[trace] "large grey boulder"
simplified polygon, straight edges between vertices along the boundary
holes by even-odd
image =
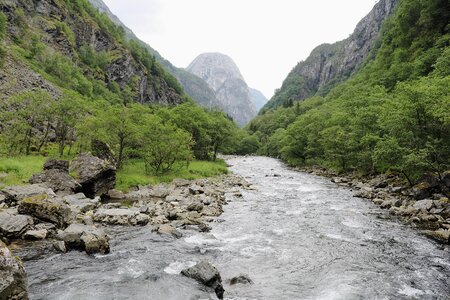
[[[50,169],[34,175],[30,178],[29,183],[34,184],[43,184],[48,187],[52,189],[55,193],[62,194],[70,194],[78,191],[81,189],[81,185],[74,179],[65,171],[60,169]]]
[[[25,231],[33,224],[33,220],[30,216],[11,214],[6,211],[4,212],[0,212],[0,236],[8,238],[20,238]]]
[[[5,198],[5,202],[10,204],[14,204],[26,198],[43,195],[48,195],[55,196],[54,192],[46,186],[42,184],[31,184],[33,185],[16,186],[12,186],[4,188],[1,192]]]
[[[109,253],[110,249],[109,242],[109,238],[105,232],[101,229],[92,226],[80,224],[72,224],[64,230],[58,233],[58,238],[64,242],[66,248],[71,249],[80,249],[85,251],[89,254],[98,253],[104,254]]]
[[[95,199],[88,198],[82,193],[77,193],[79,194],[68,195],[63,197],[63,201],[69,205],[71,209],[74,214],[85,213],[89,211],[95,210],[100,204],[100,199],[99,197],[93,198]]]
[[[32,216],[39,219],[43,220],[48,221],[57,225],[58,227],[63,228],[72,222],[72,212],[68,205],[61,200],[56,198],[52,198],[45,194],[44,194],[23,199],[19,204],[18,209],[19,213]]]
[[[182,270],[181,274],[185,276],[193,279],[213,289],[219,299],[223,299],[224,289],[222,283],[221,276],[217,269],[208,262],[206,261],[201,261],[201,262],[192,267]]]
[[[92,198],[99,195],[107,194],[109,190],[114,189],[116,178],[116,168],[112,163],[89,154],[81,154],[76,159],[71,162],[70,171],[77,181],[81,186],[80,191],[84,193],[87,197]]]
[[[69,161],[65,160],[61,160],[53,159],[51,158],[46,161],[43,167],[45,171],[46,170],[50,170],[54,169],[63,171],[67,173],[69,172]]]
[[[14,256],[4,243],[0,241],[0,299],[15,300],[24,300],[28,299],[27,282],[27,276],[24,269],[22,262],[18,258]]]

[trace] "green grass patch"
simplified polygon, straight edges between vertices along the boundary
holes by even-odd
[[[117,172],[117,177],[116,188],[120,190],[127,191],[132,187],[140,185],[156,184],[160,183],[169,182],[174,179],[179,178],[191,180],[222,175],[229,173],[224,160],[217,160],[216,162],[206,161],[194,161],[190,163],[188,167],[184,166],[179,166],[169,173],[162,175],[149,175],[145,173],[145,168],[143,160],[130,160],[124,165],[122,169]]]
[[[20,185],[25,184],[32,175],[38,173],[43,169],[43,165],[48,158],[41,156],[22,156],[18,157],[7,157],[9,158],[0,157],[0,189],[1,189],[7,186],[16,185]]]

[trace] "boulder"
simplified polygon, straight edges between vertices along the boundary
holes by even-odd
[[[193,267],[182,270],[181,273],[185,276],[193,279],[213,289],[219,299],[223,299],[224,289],[222,283],[220,274],[216,268],[206,261],[201,261],[203,262],[198,263]]]
[[[30,230],[26,232],[23,236],[24,239],[31,240],[42,240],[46,238],[48,233],[49,232],[45,229],[41,229],[39,230]]]
[[[116,167],[110,162],[88,154],[80,154],[75,160],[71,162],[70,171],[81,186],[80,191],[84,193],[87,197],[92,198],[98,195],[107,194],[109,190],[113,189],[115,185],[116,175]]]
[[[198,185],[194,184],[193,183],[190,187],[189,185],[189,190],[190,194],[196,195],[197,194],[203,194],[204,192],[204,188]]]
[[[204,205],[202,203],[192,202],[194,203],[190,203],[187,208],[188,211],[192,211],[201,212],[203,209]]]
[[[229,280],[229,284],[231,285],[240,284],[248,285],[246,284],[253,284],[253,282],[249,277],[249,276],[245,274],[241,274],[241,275],[234,277]]]
[[[172,181],[172,185],[173,184],[177,187],[183,187],[188,186],[191,182],[185,179],[175,179]]]
[[[0,212],[0,235],[7,238],[20,238],[25,231],[33,224],[33,220],[30,216],[20,215],[11,214],[7,212]]]
[[[46,195],[55,196],[54,192],[46,186],[42,184],[31,184],[33,185],[16,186],[12,186],[4,188],[1,192],[5,197],[5,202],[10,203],[16,203],[26,198],[37,196]]]
[[[109,193],[107,194],[108,198],[115,200],[124,200],[126,198],[124,193],[123,192],[118,190],[113,189],[107,192]]]
[[[171,191],[167,186],[163,185],[155,185],[151,190],[149,194],[151,197],[160,198],[164,198],[169,195]]]
[[[72,222],[72,212],[68,205],[63,202],[63,201],[56,198],[50,198],[48,195],[44,194],[42,195],[34,196],[23,199],[19,204],[18,211],[22,214],[30,215],[36,218],[54,223],[59,227],[63,228]]]
[[[112,225],[146,225],[150,220],[149,216],[145,214],[141,214],[138,209],[123,209],[119,208],[113,209],[105,209],[101,208],[93,215],[94,221]]]
[[[431,233],[431,236],[436,239],[448,244],[450,244],[450,231],[448,228],[447,230],[443,229],[439,229]]]
[[[81,185],[70,176],[65,170],[57,169],[50,169],[34,175],[30,178],[29,183],[32,184],[39,184],[41,183],[50,188],[56,193],[63,194],[70,194],[76,192],[81,189]]]
[[[44,170],[59,170],[63,171],[67,173],[69,172],[69,161],[63,160],[52,159],[48,159],[45,163],[43,167]]]
[[[95,199],[88,198],[82,193],[77,193],[79,194],[69,195],[63,197],[63,201],[69,205],[72,211],[76,214],[81,213],[85,213],[92,210],[96,209],[100,204],[100,198],[98,197],[93,198]]]
[[[109,238],[103,230],[95,227],[86,225],[78,224],[72,224],[64,230],[58,233],[58,238],[64,242],[67,249],[80,249],[85,251],[89,254],[98,253],[104,254],[109,253],[110,249],[109,242]]]
[[[27,280],[27,276],[22,263],[19,258],[15,257],[2,241],[0,241],[0,299],[13,300],[28,299]]]
[[[168,235],[172,236],[176,238],[181,238],[182,236],[181,232],[179,232],[176,228],[171,225],[167,224],[163,224],[158,226],[153,230],[155,231],[159,234]]]
[[[65,242],[63,241],[54,241],[53,244],[53,248],[58,251],[64,253],[68,252],[67,251],[67,247],[66,249]]]
[[[433,206],[433,200],[419,200],[414,203],[413,207],[418,210],[423,210],[427,211],[431,209]]]

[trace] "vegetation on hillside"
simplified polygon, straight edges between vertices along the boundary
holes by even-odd
[[[349,80],[333,89],[327,96],[310,98],[302,102],[296,102],[274,111],[269,111],[253,120],[246,128],[261,146],[256,151],[261,154],[280,157],[291,165],[318,165],[340,171],[349,172],[354,171],[364,174],[384,172],[395,172],[402,175],[410,184],[414,184],[425,172],[432,172],[439,175],[450,168],[450,67],[450,38],[448,21],[450,12],[448,1],[444,0],[423,1],[415,0],[401,0],[394,14],[384,25],[377,49],[373,56],[359,72]]]
[[[50,41],[43,42],[42,33],[32,22],[27,22],[25,12],[19,8],[13,13],[14,30],[8,29],[7,16],[0,11],[0,60],[6,55],[21,61],[59,88],[60,94],[55,96],[51,91],[37,89],[24,91],[5,98],[0,104],[0,173],[9,173],[1,178],[2,182],[18,183],[36,171],[37,164],[41,168],[44,157],[56,157],[71,158],[79,153],[92,150],[92,141],[102,141],[111,147],[119,172],[119,185],[125,188],[134,183],[139,184],[150,183],[175,176],[193,178],[220,174],[226,171],[221,162],[215,162],[219,151],[223,153],[236,152],[240,145],[236,141],[246,133],[239,129],[228,116],[219,111],[208,111],[195,104],[185,95],[179,83],[159,65],[145,47],[133,41],[126,42],[123,30],[97,11],[85,0],[68,1],[58,0],[57,4],[61,10],[67,10],[72,17],[93,22],[118,46],[116,51],[96,51],[90,43],[76,44],[77,36],[67,23],[50,18],[42,20],[50,30],[56,30],[68,42],[74,56],[68,56]],[[106,81],[106,69],[123,51],[127,52],[148,71],[151,84],[158,85],[161,77],[174,92],[184,97],[185,102],[177,107],[135,103],[135,82],[120,87],[116,81]],[[130,168],[137,168],[132,176]],[[25,166],[20,162],[29,162]]]

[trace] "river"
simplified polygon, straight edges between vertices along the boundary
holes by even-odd
[[[351,191],[331,183],[329,179],[290,170],[277,160],[263,157],[236,157],[228,160],[232,172],[242,176],[253,185],[254,189],[242,191],[244,197],[238,198],[228,195],[230,202],[225,208],[225,213],[214,222],[210,234],[184,230],[184,237],[177,240],[152,233],[149,227],[110,227],[106,229],[111,238],[111,254],[90,256],[74,251],[67,254],[55,254],[51,252],[26,260],[25,264],[29,279],[31,299],[155,299],[215,299],[213,295],[191,280],[179,275],[180,270],[205,258],[219,269],[225,282],[225,299],[450,299],[450,248],[420,235],[417,231],[388,218],[387,213],[367,200],[352,197]],[[226,280],[242,273],[254,280],[252,285],[228,285]]]

